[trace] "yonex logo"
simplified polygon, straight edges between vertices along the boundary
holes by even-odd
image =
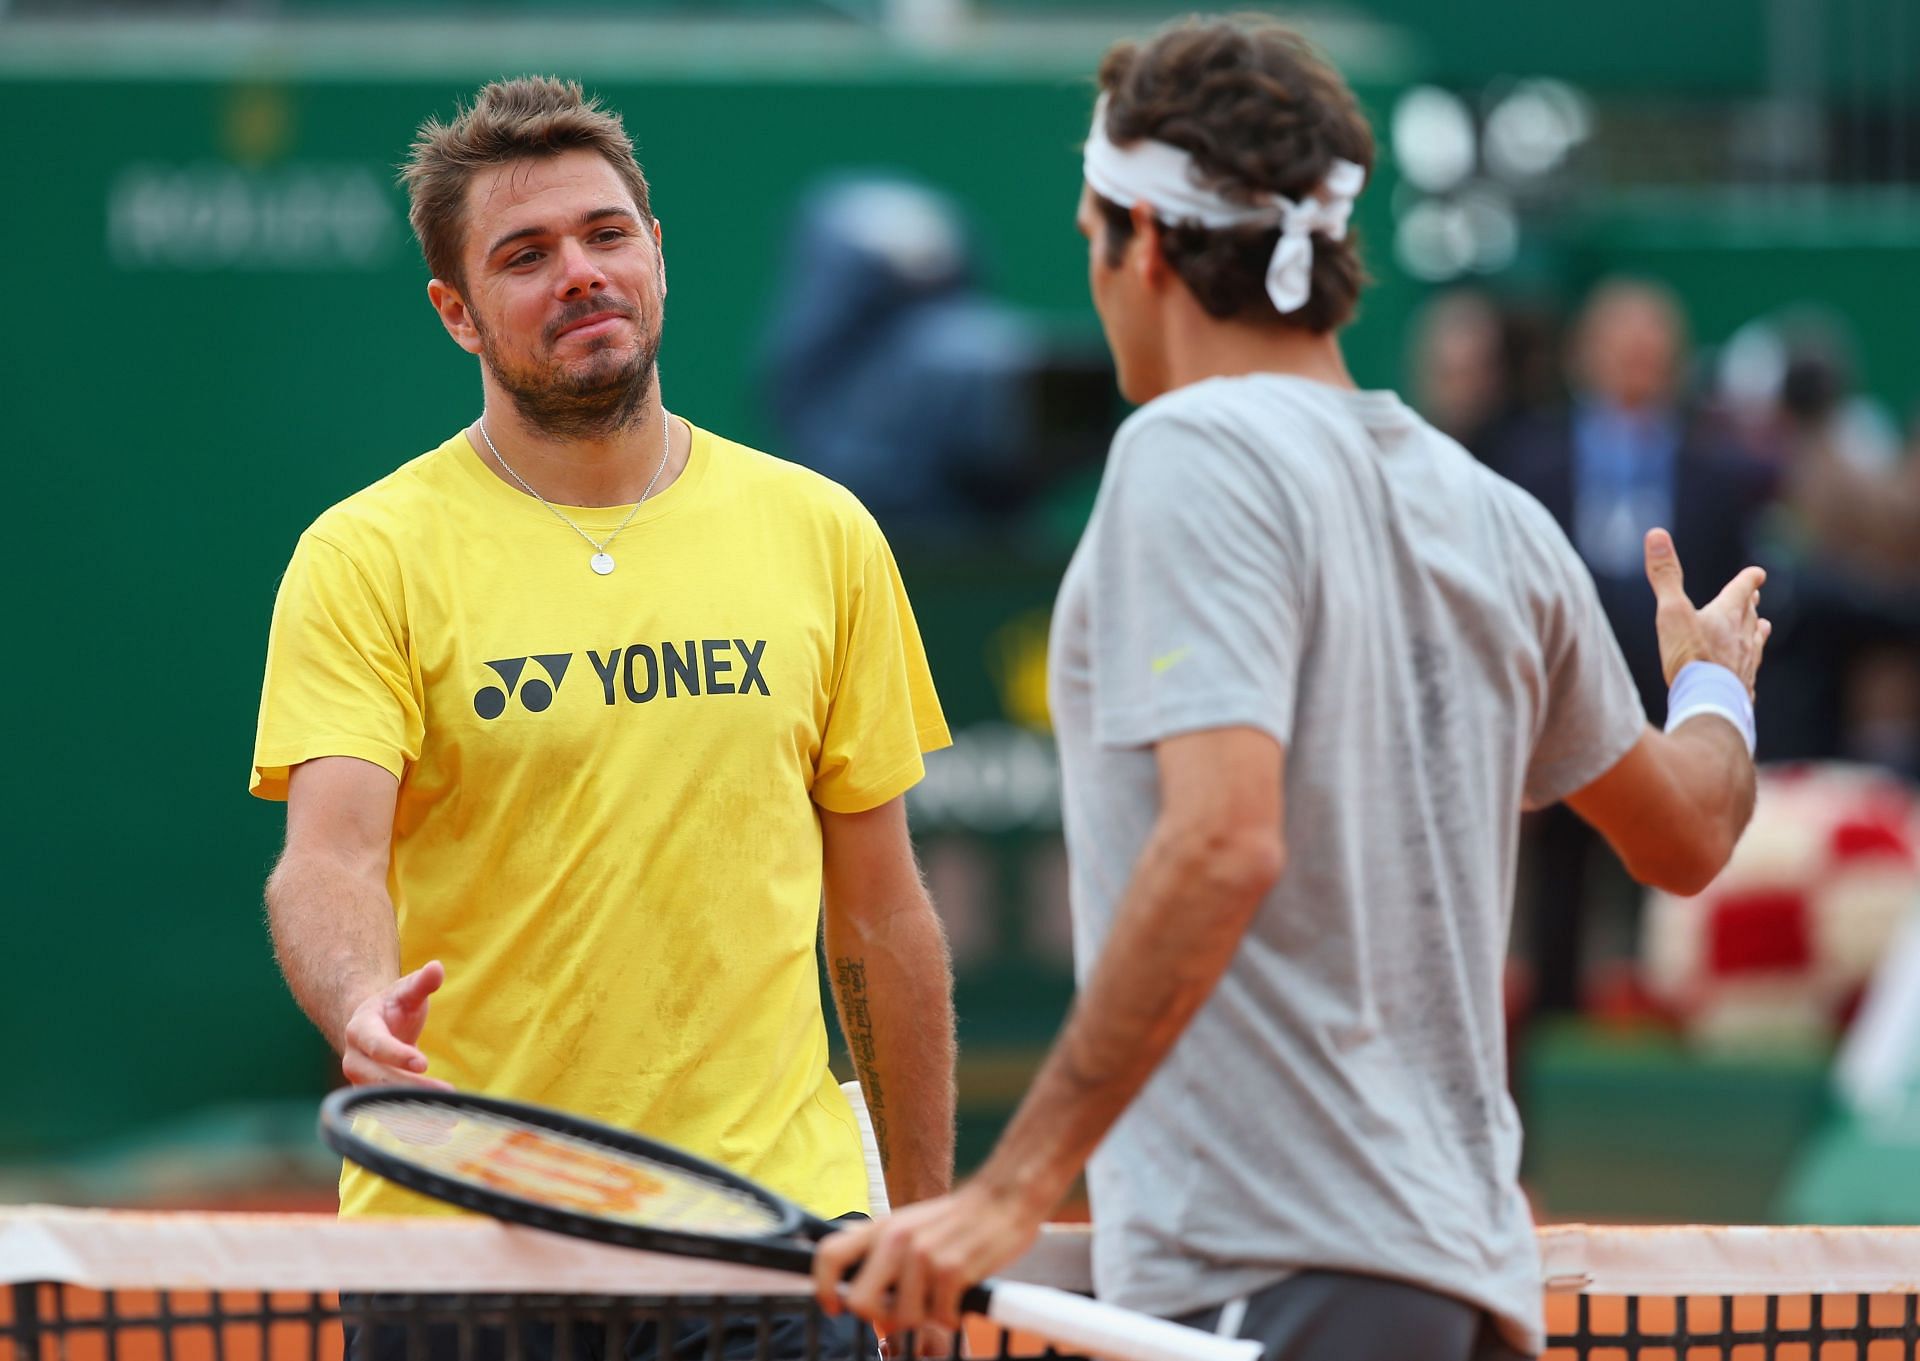
[[[663,642],[656,646],[638,643],[610,650],[605,656],[589,649],[586,656],[602,683],[605,704],[612,706],[623,696],[628,703],[644,704],[660,698],[758,694],[770,697],[770,691],[762,669],[766,640],[727,639],[687,639],[681,643]]]
[[[601,682],[604,705],[649,703],[658,698],[745,695],[771,696],[763,667],[767,641],[732,638],[630,645],[611,649],[604,655],[589,649],[585,654]],[[484,685],[473,697],[474,710],[482,720],[492,721],[505,713],[515,694],[528,712],[543,713],[553,704],[575,654],[544,654],[485,661],[500,683]],[[525,676],[529,660],[545,672],[546,679]]]
[[[484,720],[494,720],[504,712],[517,687],[521,704],[530,712],[543,712],[550,706],[562,683],[573,657],[569,654],[535,654],[531,656],[488,661],[484,664],[501,679],[501,686],[487,685],[475,694],[473,702],[476,713]],[[547,681],[535,676],[520,684],[528,660],[536,661],[547,674]]]

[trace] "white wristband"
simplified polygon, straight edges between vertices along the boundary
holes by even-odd
[[[1745,685],[1731,669],[1713,663],[1697,661],[1684,666],[1670,686],[1665,730],[1670,733],[1683,723],[1698,715],[1709,714],[1723,718],[1740,733],[1751,757],[1756,745],[1754,707]]]

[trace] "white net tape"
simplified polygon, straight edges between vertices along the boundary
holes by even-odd
[[[790,1274],[605,1246],[471,1216],[408,1220],[339,1220],[326,1215],[167,1214],[47,1207],[0,1208],[0,1283],[51,1280],[91,1287],[262,1290],[514,1291],[805,1295],[807,1282]],[[1613,1295],[1920,1293],[1920,1228],[1637,1227],[1559,1226],[1540,1231],[1548,1290]],[[1052,1225],[1006,1277],[1083,1292],[1090,1285],[1089,1234],[1084,1225]]]

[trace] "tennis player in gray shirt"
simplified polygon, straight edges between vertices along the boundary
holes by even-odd
[[[998,1148],[953,1194],[829,1239],[817,1275],[828,1308],[842,1273],[864,1258],[845,1304],[895,1325],[954,1320],[958,1290],[1017,1257],[1085,1165],[1093,1203],[1095,1283],[1105,1299],[1266,1342],[1269,1358],[1450,1361],[1537,1353],[1542,1343],[1540,1261],[1518,1174],[1521,1132],[1507,1089],[1501,991],[1521,810],[1565,800],[1604,833],[1638,879],[1694,893],[1725,864],[1753,806],[1752,686],[1769,626],[1759,616],[1757,567],[1696,610],[1665,531],[1646,536],[1647,569],[1672,699],[1668,731],[1651,730],[1585,570],[1547,512],[1385,392],[1357,390],[1337,344],[1364,280],[1346,221],[1374,160],[1371,133],[1340,76],[1283,27],[1240,21],[1192,21],[1105,58],[1079,209],[1093,295],[1127,396],[1143,405],[1118,433],[1092,518],[1062,585],[1053,623],[1049,683],[1063,769],[1080,994],[1066,1028]]]

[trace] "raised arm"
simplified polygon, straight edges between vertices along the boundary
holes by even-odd
[[[874,809],[845,815],[822,810],[825,940],[829,974],[844,1033],[868,1103],[892,1203],[898,1206],[940,1195],[952,1184],[955,1130],[955,1046],[951,971],[945,937],[919,874],[908,833],[904,799],[897,798]]]
[[[1649,729],[1615,766],[1567,800],[1577,813],[1603,834],[1632,875],[1641,882],[1685,895],[1700,892],[1723,869],[1753,811],[1756,777],[1746,735],[1741,730],[1743,699],[1737,688],[1716,694],[1711,687],[1697,692],[1697,704],[1675,696],[1681,721],[1665,733]],[[1684,591],[1681,565],[1666,531],[1655,529],[1646,536],[1646,570],[1656,598],[1656,620],[1665,677],[1671,686],[1684,668],[1696,662],[1727,668],[1743,689],[1747,733],[1754,682],[1771,625],[1758,615],[1759,592],[1766,575],[1758,566],[1745,569],[1704,608],[1695,610]]]
[[[445,978],[437,960],[401,977],[396,920],[386,883],[398,780],[381,766],[351,757],[324,757],[294,767],[289,780],[286,846],[265,888],[269,923],[277,960],[298,1004],[339,1053],[346,1078],[356,1084],[391,1082],[440,1087],[449,1085],[426,1075],[428,1059],[417,1046],[427,1018],[428,999]]]

